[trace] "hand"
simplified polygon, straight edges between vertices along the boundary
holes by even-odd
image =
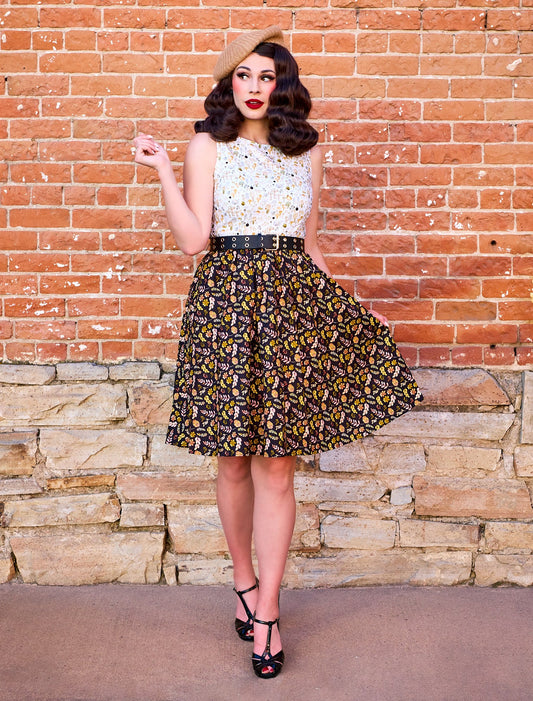
[[[389,327],[389,323],[387,318],[383,315],[375,311],[371,310],[368,312],[373,315],[375,317],[382,323],[386,326]]]
[[[135,162],[144,165],[158,169],[170,162],[168,154],[164,148],[154,140],[152,136],[141,133],[134,139],[135,153]]]

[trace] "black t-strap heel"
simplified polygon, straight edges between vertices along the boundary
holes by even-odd
[[[263,621],[255,618],[256,623],[268,626],[268,632],[266,644],[263,654],[253,653],[252,658],[253,669],[256,675],[261,678],[272,678],[278,675],[281,670],[284,663],[284,654],[283,649],[271,656],[270,649],[272,630],[273,626],[277,624],[279,630],[279,618],[272,621]]]
[[[235,628],[237,633],[241,639],[246,641],[248,640],[253,641],[254,638],[253,633],[253,627],[254,615],[250,610],[244,598],[244,594],[245,594],[258,588],[258,581],[256,578],[256,583],[251,587],[247,589],[239,591],[234,587],[233,589],[238,596],[245,610],[248,619],[245,621],[235,617]]]

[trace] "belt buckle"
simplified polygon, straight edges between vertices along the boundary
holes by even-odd
[[[273,250],[279,250],[280,243],[279,238],[280,240],[280,235],[278,234],[274,235],[273,234],[274,241]]]

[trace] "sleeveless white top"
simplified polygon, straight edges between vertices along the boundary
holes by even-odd
[[[297,237],[305,237],[305,223],[310,213],[312,204],[312,187],[311,162],[309,150],[298,156],[286,156],[281,150],[269,144],[260,144],[239,136],[236,140],[228,142],[217,142],[217,155],[214,174],[214,203],[211,235],[216,237],[243,235],[283,235]]]

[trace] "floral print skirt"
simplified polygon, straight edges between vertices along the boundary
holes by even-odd
[[[178,354],[173,406],[166,441],[199,454],[227,456],[257,455],[276,456],[312,454],[332,449],[367,435],[410,409],[423,398],[387,328],[314,263],[308,254],[297,251],[250,249],[207,253],[198,267],[190,289],[183,320]]]

